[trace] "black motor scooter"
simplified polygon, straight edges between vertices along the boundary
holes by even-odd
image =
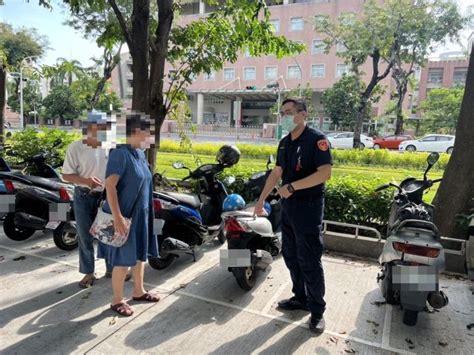
[[[3,183],[4,190],[3,197],[9,198],[14,195],[14,209],[10,206],[3,219],[3,228],[7,237],[16,241],[26,240],[39,230],[52,230],[54,241],[57,247],[63,250],[74,250],[78,245],[77,235],[72,206],[73,186],[62,182],[60,174],[54,169],[62,165],[56,154],[52,153],[40,153],[25,159],[21,164],[26,165],[22,172],[6,171],[0,171],[0,179]],[[51,150],[60,145],[61,141],[57,140]],[[51,160],[56,160],[54,167],[47,162]],[[15,155],[14,151],[8,154]]]
[[[224,243],[226,239],[223,233],[224,224],[221,217],[223,200],[228,196],[224,183],[219,179],[219,175],[227,168],[236,164],[240,156],[240,151],[234,147],[224,146],[220,151],[231,151],[233,159],[225,159],[229,156],[222,157],[218,154],[218,164],[205,164],[192,171],[180,162],[175,162],[172,166],[176,169],[188,169],[189,175],[182,180],[185,181],[191,179],[198,183],[199,193],[156,192],[154,193],[155,213],[155,218],[164,221],[162,234],[158,236],[158,242],[160,249],[160,257],[154,258],[149,258],[149,263],[152,268],[160,270],[169,266],[175,258],[185,254],[194,256],[195,247],[210,241],[217,237],[220,243]]]

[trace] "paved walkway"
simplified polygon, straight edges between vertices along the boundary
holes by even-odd
[[[79,277],[77,251],[68,253],[57,249],[49,236],[40,233],[25,242],[14,242],[0,234],[0,354],[64,353],[91,354],[170,353],[197,354],[207,353],[224,354],[245,354],[249,353],[284,354],[347,354],[356,353],[379,354],[402,353],[445,354],[474,354],[474,329],[468,330],[467,325],[474,322],[474,299],[471,283],[459,277],[446,276],[441,279],[441,286],[450,296],[450,305],[439,312],[420,314],[418,326],[411,328],[401,324],[401,313],[398,308],[379,303],[382,299],[375,280],[378,269],[376,264],[333,255],[324,255],[327,284],[327,331],[319,337],[312,335],[307,329],[308,314],[303,312],[281,312],[275,308],[277,300],[291,296],[291,286],[288,273],[281,258],[277,259],[270,270],[259,274],[258,285],[250,292],[245,292],[238,287],[231,273],[218,266],[220,244],[210,244],[203,249],[196,264],[186,257],[179,259],[169,269],[159,272],[147,266],[145,279],[149,288],[160,291],[164,299],[157,304],[135,304],[135,316],[128,318],[117,318],[108,308],[111,293],[109,279],[100,279],[93,288],[82,290],[77,287]],[[105,267],[99,261],[98,275],[103,276]],[[126,292],[132,292],[129,283]]]

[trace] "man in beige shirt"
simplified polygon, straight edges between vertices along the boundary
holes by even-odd
[[[62,170],[63,179],[76,185],[74,192],[74,211],[79,239],[79,248],[80,272],[85,275],[78,285],[83,288],[91,287],[96,279],[95,272],[94,238],[90,235],[89,230],[96,216],[98,207],[101,200],[104,188],[105,171],[107,162],[108,149],[104,147],[107,133],[112,123],[99,113],[90,113],[83,129],[83,139],[72,143],[68,148]],[[111,278],[112,270],[106,260],[106,276]]]

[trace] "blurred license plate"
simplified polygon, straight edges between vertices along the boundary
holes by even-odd
[[[47,229],[51,229],[54,230],[59,226],[61,222],[55,221],[50,221],[52,222],[48,222],[45,228]]]
[[[402,291],[436,291],[438,282],[438,275],[435,268],[430,266],[408,266],[404,265],[402,266],[398,265],[393,268],[393,283],[399,285]]]
[[[226,249],[228,250],[222,249],[224,250],[220,250],[220,266],[228,268],[229,267],[246,267],[251,266],[251,254],[249,249]]]

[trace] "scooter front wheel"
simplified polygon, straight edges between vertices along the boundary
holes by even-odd
[[[165,269],[171,265],[175,258],[175,256],[171,254],[170,254],[163,258],[157,257],[150,257],[148,258],[148,262],[151,267],[156,270],[161,270]]]
[[[3,228],[6,236],[10,239],[17,241],[22,241],[27,239],[31,237],[35,232],[35,230],[29,228],[16,226],[14,220],[15,216],[14,213],[8,213],[4,218],[3,224]]]
[[[256,270],[255,266],[251,266],[247,267],[236,267],[232,268],[232,272],[238,284],[242,289],[246,291],[250,291],[255,285],[256,281]]]

